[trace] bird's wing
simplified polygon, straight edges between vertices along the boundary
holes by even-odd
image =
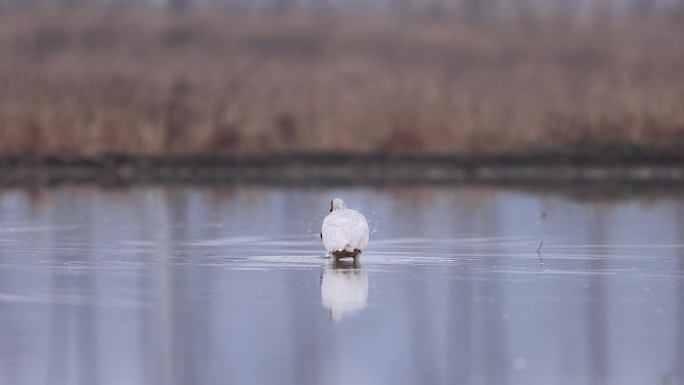
[[[351,239],[351,235],[349,219],[345,215],[340,215],[338,211],[335,211],[327,215],[323,222],[322,228],[321,232],[325,248],[329,252],[340,250],[344,250],[350,243]]]
[[[367,221],[364,215],[358,212],[354,211],[351,228],[353,229],[353,237],[352,235],[353,242],[352,246],[357,249],[362,251],[366,249],[368,243],[369,235],[369,229]]]

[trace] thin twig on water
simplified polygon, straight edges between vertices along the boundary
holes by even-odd
[[[544,263],[543,258],[541,251],[541,250],[543,246],[543,242],[542,240],[537,250],[537,253],[540,260],[540,262],[543,266]]]

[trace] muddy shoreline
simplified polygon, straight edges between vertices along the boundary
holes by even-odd
[[[0,158],[0,185],[35,185],[69,183],[127,184],[150,183],[221,183],[254,182],[292,184],[427,184],[475,182],[508,183],[647,183],[684,184],[684,160],[675,158],[601,159],[561,157],[529,158],[520,157],[476,158],[463,158],[446,156],[434,157],[350,156],[340,155],[277,155],[268,157],[235,158],[202,157],[158,158],[106,157],[94,159],[36,158]]]

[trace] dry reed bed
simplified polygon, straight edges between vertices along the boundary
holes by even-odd
[[[275,153],[333,152],[415,154],[505,155],[617,153],[680,154],[684,151],[684,50],[679,37],[684,35],[684,23],[659,16],[646,20],[616,20],[610,26],[587,23],[583,25],[499,23],[492,25],[469,25],[454,21],[398,20],[382,16],[231,14],[201,11],[174,13],[159,11],[82,9],[69,11],[44,9],[0,15],[0,156],[35,156],[96,157],[103,155],[261,155]]]

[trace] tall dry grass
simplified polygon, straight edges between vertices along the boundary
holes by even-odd
[[[681,20],[660,16],[639,20],[625,18],[606,25],[589,22],[573,25],[544,20],[535,23],[503,22],[476,26],[449,20],[397,19],[381,15],[233,14],[197,10],[182,13],[148,10],[88,9],[69,10],[45,9],[0,13],[0,156],[46,156],[97,157],[103,155],[266,155],[274,153],[332,152],[418,154],[505,155],[558,153],[596,155],[634,152],[661,155],[682,154],[684,147],[684,24]]]

